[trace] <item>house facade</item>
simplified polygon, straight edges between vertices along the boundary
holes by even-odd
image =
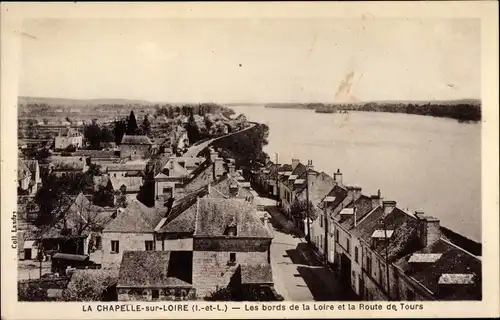
[[[83,134],[77,130],[73,128],[66,128],[59,131],[58,136],[56,136],[54,142],[54,146],[56,150],[63,150],[67,148],[72,145],[77,149],[83,147]]]

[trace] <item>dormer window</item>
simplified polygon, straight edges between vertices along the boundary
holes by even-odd
[[[237,236],[237,225],[235,217],[233,217],[233,220],[228,224],[224,233],[224,235],[231,236]]]

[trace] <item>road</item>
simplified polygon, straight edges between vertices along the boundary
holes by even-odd
[[[271,247],[271,261],[273,272],[273,277],[276,291],[289,301],[343,301],[356,300],[356,298],[349,289],[341,286],[332,271],[323,265],[313,248],[306,243],[305,239],[294,234],[293,225],[277,210],[275,206],[269,206],[266,210],[270,213],[274,237]]]
[[[243,132],[252,128],[257,124],[255,123],[250,123],[250,126],[247,127],[241,130],[236,132],[230,133],[226,135],[211,139],[196,145],[192,145],[184,154],[183,156],[188,157],[195,157],[204,149],[210,145],[215,141],[221,139]]]

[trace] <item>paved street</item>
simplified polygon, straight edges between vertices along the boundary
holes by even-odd
[[[338,301],[353,300],[354,296],[348,290],[342,289],[338,282],[335,278],[333,272],[325,268],[311,247],[306,243],[305,239],[294,234],[293,225],[273,206],[266,208],[271,216],[271,222],[273,227],[274,237],[271,247],[271,258],[276,291],[282,295],[286,300],[299,301]]]

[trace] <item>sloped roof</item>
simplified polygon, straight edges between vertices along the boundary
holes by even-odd
[[[113,190],[117,191],[120,190],[120,189],[122,185],[126,187],[127,194],[128,193],[132,193],[139,192],[140,188],[142,187],[143,181],[142,177],[110,177],[111,185],[112,183]]]
[[[147,162],[133,162],[129,161],[131,162],[119,163],[114,163],[102,164],[101,166],[109,171],[144,171],[146,168]]]
[[[150,208],[135,199],[130,199],[126,208],[111,222],[110,222],[103,231],[104,232],[153,232],[156,226],[165,214],[166,210],[164,209]]]
[[[342,203],[347,196],[348,195],[347,190],[337,185],[334,185],[334,186],[325,196],[322,200],[328,197],[332,197],[327,199],[330,199],[328,200],[334,199],[334,201],[326,203],[322,201],[318,204],[318,207],[322,209],[327,208],[327,213],[331,215],[334,209]]]
[[[23,160],[25,164],[31,173],[34,174],[39,166],[38,161],[36,160]]]
[[[264,263],[260,264],[240,264],[241,270],[241,284],[269,284],[273,283],[273,278],[271,265],[268,263]]]
[[[81,150],[77,150],[72,154],[75,156],[85,156],[95,158],[115,158],[114,151],[110,150],[89,150],[79,149]]]
[[[482,296],[482,273],[481,260],[464,250],[442,238],[432,244],[416,252],[422,254],[441,254],[440,258],[433,262],[414,268],[412,263],[408,260],[414,255],[411,252],[394,263],[398,267],[408,276],[414,279],[421,285],[431,292],[437,299],[446,300],[481,300]],[[456,274],[474,275],[474,283],[472,286],[459,283],[449,283],[446,278],[456,278]],[[441,279],[442,284],[453,285],[453,290],[439,290],[439,280]]]
[[[196,191],[189,194],[174,202],[172,209],[168,216],[162,221],[162,225],[157,230],[157,232],[164,233],[193,233],[195,229],[195,218],[197,207],[197,199],[208,195],[208,189],[204,187]]]
[[[85,163],[85,157],[63,156],[52,156],[49,158],[50,164],[54,171],[79,171],[83,170]]]
[[[196,226],[194,236],[203,237],[217,237],[224,236],[225,228],[235,220],[237,227],[237,237],[266,238],[273,238],[270,233],[256,217],[256,208],[246,201],[242,199],[233,198],[229,199],[217,198],[205,198],[199,199],[196,217]]]
[[[247,199],[254,198],[253,194],[252,194],[250,189],[245,187],[238,182],[237,179],[227,174],[213,184],[213,188],[215,189],[228,198],[230,195],[230,189],[232,185],[238,186],[238,191],[234,198]]]
[[[350,202],[346,207],[347,208],[356,210],[356,220],[357,224],[360,221],[375,208],[372,208],[372,202],[370,198],[362,194],[358,199]],[[339,222],[345,229],[349,230],[354,227],[354,215],[344,218]]]
[[[121,144],[126,145],[152,145],[152,143],[150,139],[147,136],[143,135],[124,135],[122,138]]]
[[[191,269],[184,274],[182,269],[178,268],[171,268],[176,262],[171,251],[124,251],[119,273],[119,279],[116,287],[148,288],[151,287],[191,287],[192,279],[185,279],[190,277]],[[192,252],[177,253],[184,256],[192,261]]]
[[[22,159],[18,159],[18,170],[17,168],[18,179],[19,181],[22,180],[28,176],[32,175],[30,171]]]
[[[368,243],[371,243],[371,237],[374,231],[379,230],[385,225],[386,230],[394,230],[390,242],[383,241],[375,244],[372,250],[384,256],[387,243],[387,251],[389,256],[389,260],[394,260],[399,258],[410,252],[414,252],[421,248],[420,241],[418,235],[417,220],[398,208],[394,208],[389,214],[385,214],[381,205],[375,209],[361,221],[358,224],[351,232]]]

